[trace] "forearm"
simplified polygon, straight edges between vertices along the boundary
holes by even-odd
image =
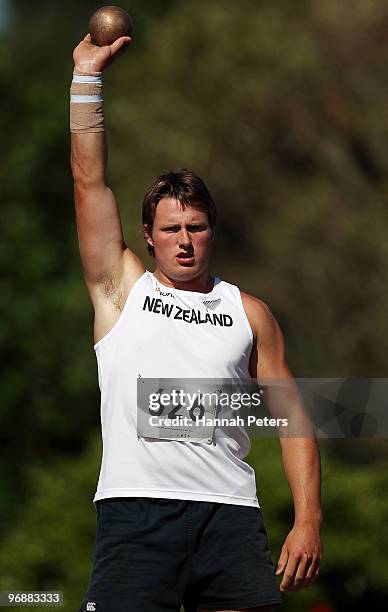
[[[128,36],[122,36],[118,38],[110,45],[100,46],[92,45],[90,33],[82,40],[73,51],[74,68],[73,81],[71,87],[70,118],[71,142],[71,167],[76,187],[105,186],[105,170],[107,159],[107,143],[105,131],[103,112],[102,77],[104,70],[114,62],[116,57],[124,52],[131,40]]]
[[[105,183],[105,171],[107,159],[107,141],[105,132],[89,133],[73,133],[71,135],[71,166],[74,182],[81,188]]]
[[[91,186],[104,184],[105,179],[105,170],[107,159],[107,144],[104,121],[103,106],[102,72],[97,65],[90,62],[75,62],[72,84],[71,83],[70,114],[71,146],[71,165],[74,181],[79,186]]]
[[[320,455],[316,439],[315,437],[296,437],[290,438],[284,437],[280,437],[280,441],[282,450],[282,456],[285,472],[289,483],[293,498],[295,514],[295,523],[310,523],[320,524],[322,520],[321,499],[321,472]]]
[[[320,494],[321,477],[320,454],[313,426],[306,412],[300,392],[293,378],[284,376],[283,378],[270,381],[268,388],[268,406],[272,415],[287,420],[287,426],[279,428],[283,462],[285,471],[293,496],[295,512],[295,522],[309,521],[320,522],[322,518]]]

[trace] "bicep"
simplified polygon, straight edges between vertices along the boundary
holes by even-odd
[[[254,334],[255,370],[255,375],[266,390],[264,400],[272,417],[292,419],[294,430],[299,435],[311,436],[311,429],[310,422],[306,417],[303,400],[295,380],[286,360],[285,349],[285,343],[282,331],[278,322],[267,305],[262,301],[248,295],[243,302]]]
[[[285,343],[282,331],[278,322],[267,305],[263,301],[243,293],[243,302],[254,336],[252,368],[251,375],[256,377],[265,390],[264,401],[271,415],[277,418],[296,419],[296,430],[299,433],[306,430],[310,436],[309,422],[306,424],[302,398],[286,360],[285,351]]]
[[[267,304],[263,301],[253,296],[241,292],[242,301],[253,333],[254,339],[252,350],[252,357],[251,362],[252,370],[251,374],[260,378],[283,378],[291,374],[286,363],[284,338],[279,324],[273,315]]]
[[[274,417],[286,420],[295,424],[298,435],[305,431],[310,432],[309,424],[304,420],[305,416],[302,399],[292,373],[287,363],[285,353],[285,343],[282,331],[278,322],[266,304],[261,318],[258,339],[258,349],[257,378],[263,383],[266,390],[265,398],[269,412]]]
[[[90,186],[84,188],[75,184],[75,199],[77,228],[80,251],[86,282],[92,284],[98,282],[100,277],[113,269],[119,270],[122,264],[123,253],[126,248],[123,235],[119,211],[112,191],[105,185]]]
[[[113,192],[105,185],[88,186],[88,189],[79,187],[75,183],[75,194],[77,229],[81,256],[86,284],[92,301],[95,308],[106,300],[120,308],[132,286],[145,270],[141,261],[125,244],[119,212]]]

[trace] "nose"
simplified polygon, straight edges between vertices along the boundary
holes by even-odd
[[[186,228],[181,228],[178,238],[179,242],[179,246],[180,248],[189,247],[191,244],[191,237],[189,233]]]

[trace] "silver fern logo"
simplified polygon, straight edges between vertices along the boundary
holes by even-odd
[[[203,301],[203,303],[208,310],[214,310],[218,307],[221,302],[221,298],[219,298],[215,300],[207,300]]]

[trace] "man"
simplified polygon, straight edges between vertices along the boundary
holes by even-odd
[[[182,603],[186,612],[215,610],[227,612],[271,610],[281,601],[256,494],[254,470],[243,460],[250,448],[238,427],[230,436],[213,427],[208,440],[200,440],[195,432],[178,428],[177,435],[145,435],[137,413],[137,384],[153,378],[275,379],[293,381],[285,360],[283,335],[267,304],[208,274],[208,267],[216,220],[216,207],[203,181],[189,170],[170,171],[158,177],[146,194],[143,205],[144,238],[156,264],[154,273],[147,272],[140,260],[125,244],[118,209],[112,192],[105,183],[106,145],[102,104],[102,71],[124,51],[132,39],[123,36],[107,47],[92,46],[89,35],[74,50],[75,67],[71,95],[72,169],[74,181],[78,235],[85,280],[95,312],[94,332],[101,400],[101,415],[104,450],[96,495],[97,529],[92,575],[80,612],[179,611]],[[320,462],[315,437],[281,438],[282,457],[294,500],[295,522],[283,545],[276,574],[283,574],[279,591],[294,591],[311,583],[318,574],[321,556]],[[300,413],[298,394],[291,392],[291,412]]]

